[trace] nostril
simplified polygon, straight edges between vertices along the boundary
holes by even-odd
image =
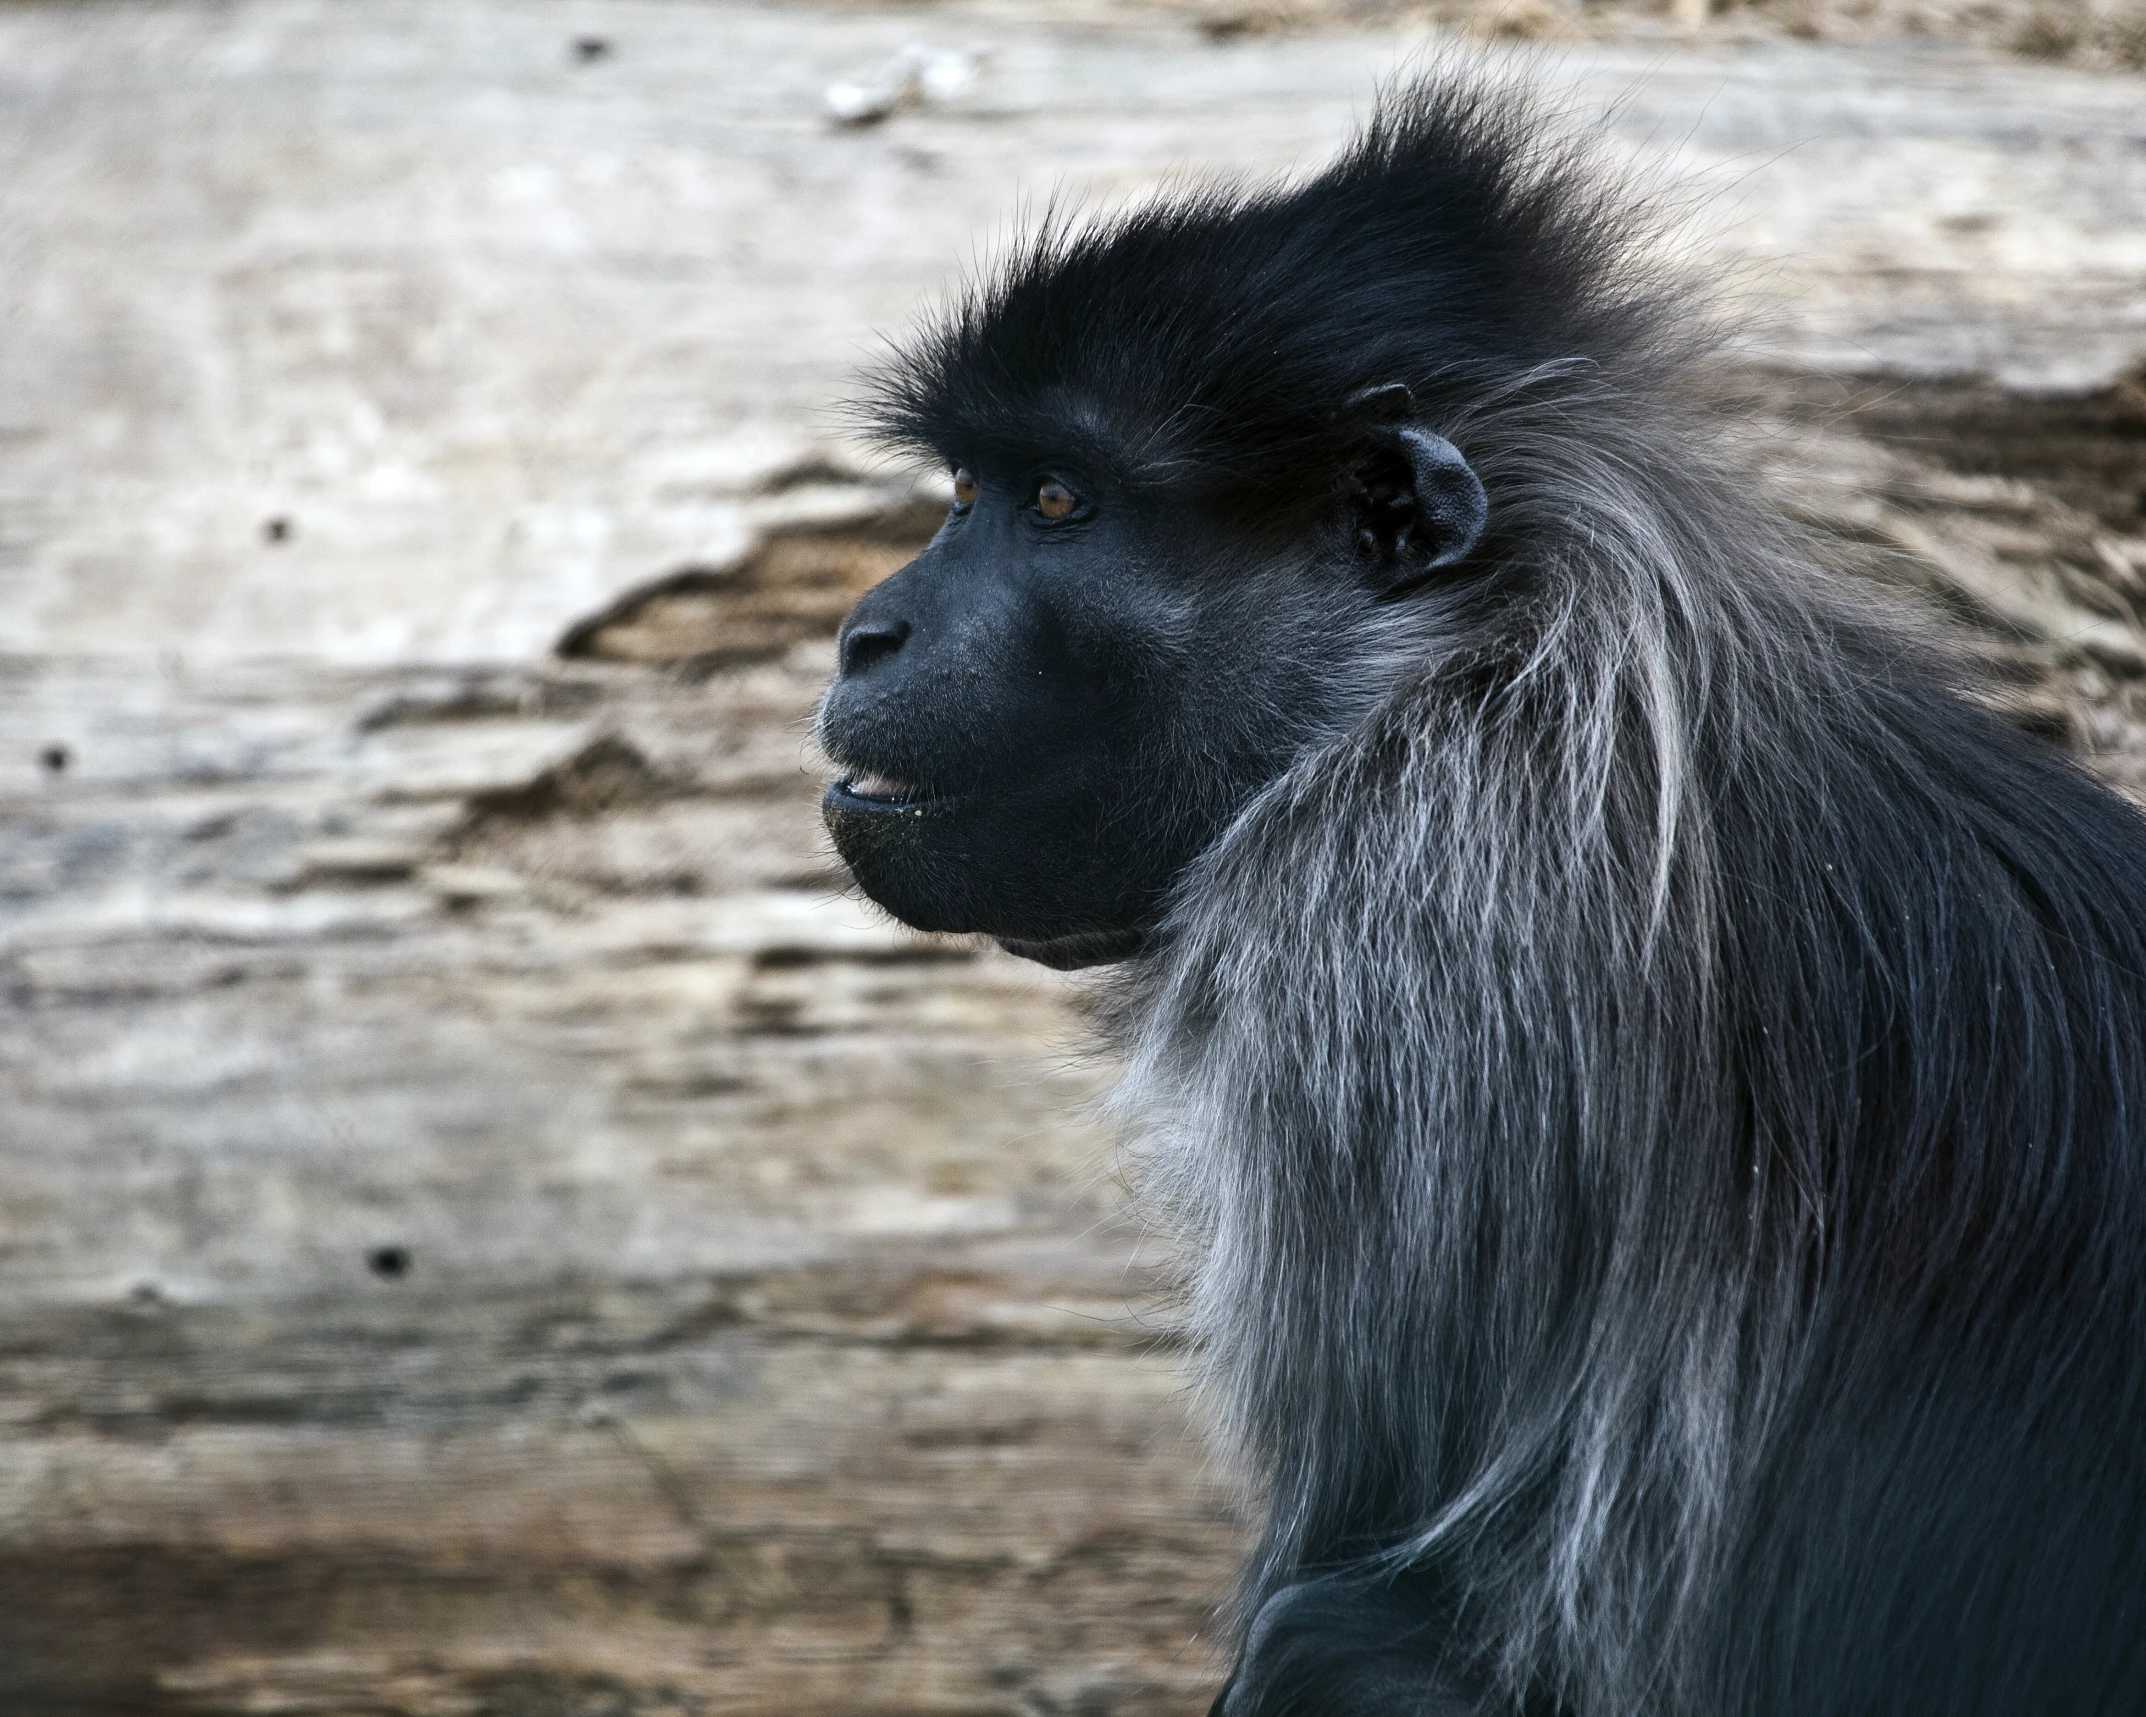
[[[862,672],[877,662],[898,652],[911,632],[907,621],[868,621],[850,626],[843,634],[840,646],[840,670],[845,675],[854,675]]]

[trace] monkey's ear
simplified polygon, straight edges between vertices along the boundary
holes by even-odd
[[[1465,559],[1478,543],[1487,522],[1488,500],[1482,484],[1458,449],[1442,436],[1405,423],[1381,431],[1351,475],[1347,496],[1352,513],[1353,543],[1369,579],[1385,594],[1403,590]]]

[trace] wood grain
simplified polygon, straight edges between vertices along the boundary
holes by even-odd
[[[932,488],[864,461],[829,414],[873,338],[942,288],[1024,185],[1124,195],[1191,165],[1263,170],[1318,156],[1417,38],[1400,29],[1218,38],[1175,14],[665,4],[182,4],[0,8],[0,978],[0,1711],[48,1714],[623,1717],[630,1713],[1195,1714],[1218,1673],[1208,1622],[1241,1543],[1241,1505],[1202,1441],[1168,1297],[1169,1253],[1128,1208],[1074,983],[971,944],[907,935],[847,899],[817,828],[809,717],[843,605],[928,532]],[[1554,70],[1579,101],[1621,94],[1614,146],[1714,185],[1772,151],[1733,218],[1691,227],[1694,256],[1757,267],[1763,325],[1719,402],[1773,493],[1965,632],[2010,713],[2146,789],[2146,423],[2137,408],[2140,85],[1927,50],[1775,44],[1584,48]],[[819,119],[819,90],[921,35],[994,54],[969,105],[847,135]]]

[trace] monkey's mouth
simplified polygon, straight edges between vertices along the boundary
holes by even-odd
[[[907,801],[921,796],[909,784],[888,775],[867,772],[854,775],[841,783],[845,791],[854,797],[875,801]]]
[[[830,804],[846,810],[897,810],[918,808],[935,797],[929,790],[887,774],[871,771],[859,771],[841,777],[828,789],[827,796]]]

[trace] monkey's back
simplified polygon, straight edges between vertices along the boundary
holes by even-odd
[[[1799,786],[1815,828],[1779,828],[1760,792],[1730,846],[1764,905],[1725,913],[1728,985],[1753,997],[1736,1063],[1749,1070],[1752,1138],[1783,1164],[1768,1227],[1797,1281],[1774,1339],[1793,1361],[1751,1485],[1733,1567],[1712,1632],[1726,1710],[2131,1713],[2146,1711],[2146,819],[2047,748],[1901,669],[1898,659],[1865,664],[1867,696],[1821,769]]]

